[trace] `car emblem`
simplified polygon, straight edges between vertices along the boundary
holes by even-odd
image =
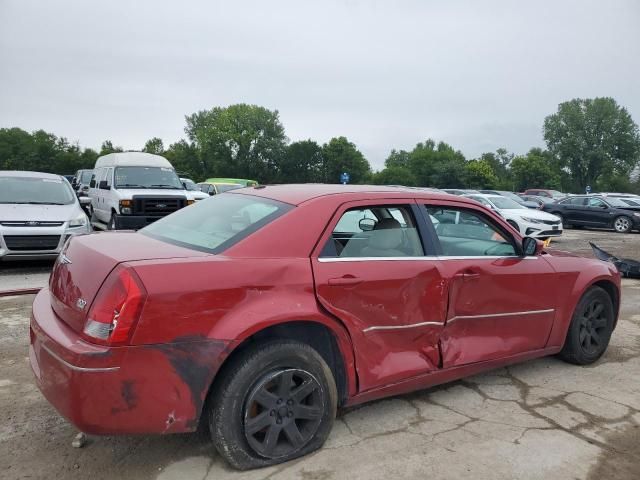
[[[166,208],[167,205],[165,204],[156,204],[156,207],[159,208]]]
[[[72,262],[63,252],[60,256],[60,263],[63,264],[72,264]]]
[[[83,310],[85,307],[87,303],[84,299],[80,298],[76,301],[76,305],[78,309]]]
[[[37,226],[41,223],[37,221],[29,221],[27,222],[26,222],[28,226]]]

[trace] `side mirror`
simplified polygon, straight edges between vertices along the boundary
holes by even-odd
[[[364,218],[359,221],[359,228],[363,231],[371,231],[374,229],[376,222],[374,219],[370,218]]]
[[[90,188],[95,188],[96,184],[95,179],[91,179],[90,184],[89,183]]]
[[[539,255],[542,251],[543,244],[534,238],[532,237],[525,237],[522,244],[523,252],[524,256],[535,256]]]
[[[608,206],[603,204],[603,205],[600,206],[601,209],[606,210],[609,208]]]
[[[106,180],[101,180],[99,183],[99,189],[108,190],[110,190],[111,187],[108,185]]]

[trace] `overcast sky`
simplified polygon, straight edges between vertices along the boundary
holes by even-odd
[[[428,138],[447,141],[470,158],[502,146],[518,154],[543,144],[541,128],[544,117],[556,110],[558,103],[576,97],[613,96],[640,123],[640,3],[636,1],[391,1],[366,0],[270,1],[60,1],[0,0],[0,127],[40,128],[96,149],[105,138],[127,149],[138,149],[153,135],[162,138],[166,145],[184,137],[184,115],[206,108],[244,102],[277,109],[291,141],[310,138],[322,143],[341,134],[357,144],[376,169],[381,167],[391,148],[408,149]]]

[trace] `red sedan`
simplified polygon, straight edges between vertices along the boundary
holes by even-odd
[[[620,301],[620,276],[610,263],[544,250],[537,240],[522,237],[500,217],[475,202],[456,196],[403,188],[329,185],[286,185],[235,190],[198,203],[135,232],[112,232],[73,238],[56,262],[48,288],[41,291],[33,302],[30,360],[40,390],[62,415],[84,432],[96,434],[170,433],[194,431],[201,422],[209,426],[216,449],[234,466],[241,469],[272,465],[319,449],[329,434],[337,408],[431,386],[517,362],[553,354],[575,364],[591,364],[604,353],[617,320]]]

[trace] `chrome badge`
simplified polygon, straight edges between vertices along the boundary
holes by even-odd
[[[76,301],[76,307],[81,310],[83,310],[85,307],[87,303],[84,299],[80,298]]]

